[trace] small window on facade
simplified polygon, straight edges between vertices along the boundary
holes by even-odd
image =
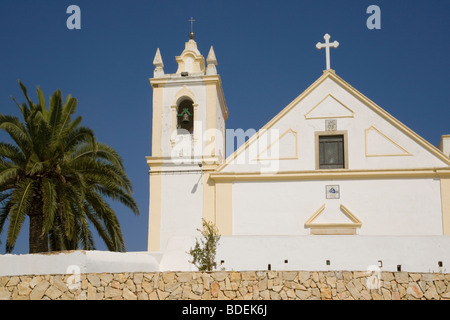
[[[344,135],[332,135],[328,136],[319,136],[319,169],[328,169],[345,168],[344,149]]]
[[[178,133],[181,134],[191,134],[193,133],[194,121],[194,113],[193,102],[189,100],[185,100],[180,103],[178,107],[177,120],[177,125]]]

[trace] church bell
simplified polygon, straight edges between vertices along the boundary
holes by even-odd
[[[190,122],[189,115],[186,113],[183,114],[182,123],[185,124],[189,124]]]

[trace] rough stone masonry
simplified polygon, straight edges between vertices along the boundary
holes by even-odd
[[[163,272],[141,273],[99,273],[81,274],[75,286],[72,275],[0,276],[0,300],[57,300],[61,299],[74,300],[164,300],[168,299],[187,300],[232,300],[236,299],[257,300],[286,300],[290,299],[303,300],[393,300],[416,299],[427,300],[450,299],[450,274],[434,273],[384,272],[379,273],[375,287],[367,281],[370,276],[367,271],[332,271],[318,272],[296,271],[250,271],[244,272],[219,271],[215,272]]]

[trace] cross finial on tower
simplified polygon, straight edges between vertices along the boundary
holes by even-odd
[[[195,35],[193,31],[193,24],[195,21],[193,18],[192,16],[189,21],[191,25],[191,30],[189,34],[189,38],[192,39],[196,38],[195,37]]]
[[[319,41],[316,45],[316,48],[320,50],[320,49],[325,48],[326,52],[326,69],[329,70],[330,68],[330,47],[336,48],[339,46],[339,42],[337,41],[335,41],[332,43],[329,42],[330,36],[328,33],[324,35],[325,43],[320,43]]]

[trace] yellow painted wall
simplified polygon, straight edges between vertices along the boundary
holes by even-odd
[[[224,182],[216,183],[216,226],[218,227],[220,234],[225,235],[232,235],[232,182],[230,181]]]

